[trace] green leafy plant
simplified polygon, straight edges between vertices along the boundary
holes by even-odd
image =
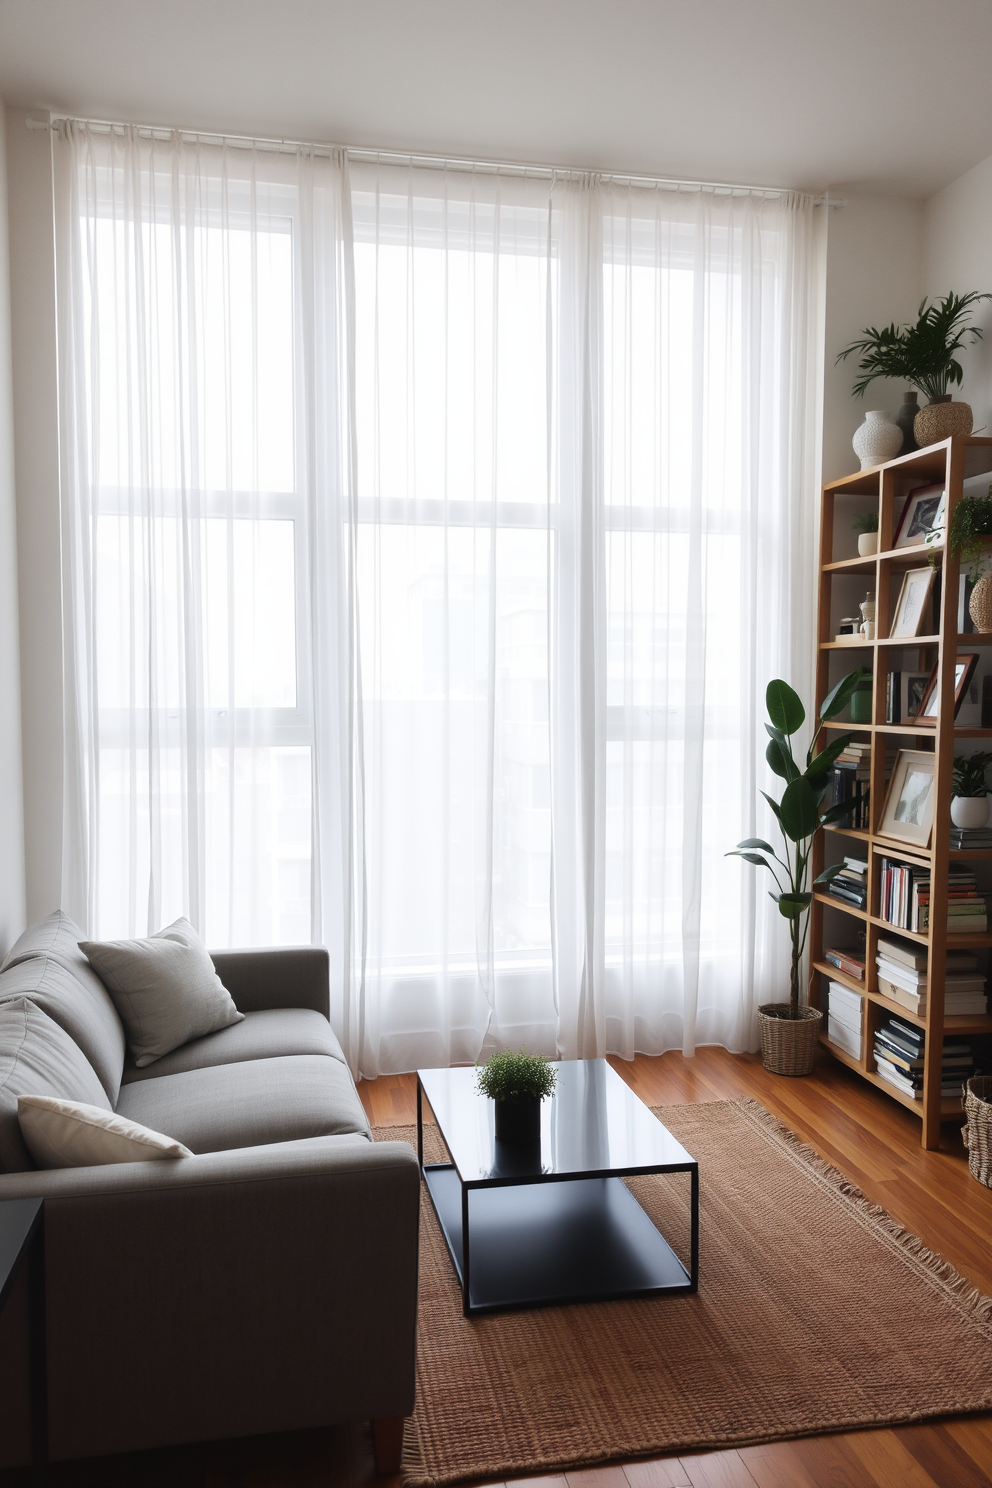
[[[481,1094],[498,1101],[510,1101],[532,1098],[544,1099],[552,1095],[557,1081],[557,1073],[546,1058],[521,1051],[498,1051],[478,1070],[477,1083]]]
[[[972,308],[981,301],[992,298],[991,294],[972,291],[960,296],[950,293],[942,299],[921,301],[916,322],[879,328],[869,327],[837,356],[837,362],[858,353],[858,378],[852,390],[853,396],[862,396],[872,381],[879,377],[899,379],[916,388],[931,401],[945,397],[951,385],[958,386],[962,383],[962,369],[954,354],[964,346],[982,338],[982,329],[967,324]]]
[[[992,792],[986,781],[986,771],[992,760],[992,753],[976,753],[976,754],[954,757],[952,772],[953,796],[972,798],[987,796]]]
[[[983,540],[992,537],[992,484],[990,484],[988,495],[967,497],[959,501],[953,512],[948,530],[947,541],[951,549],[960,552],[962,565],[966,567],[972,580],[977,580],[990,565],[989,557],[983,554]],[[930,562],[935,562],[935,554],[930,554]]]
[[[879,519],[877,511],[867,511],[857,515],[851,525],[853,530],[858,533],[873,533],[879,531]]]
[[[809,861],[816,835],[823,825],[839,822],[851,813],[856,803],[853,799],[820,811],[829,783],[831,766],[855,736],[843,733],[817,752],[823,724],[840,714],[860,687],[872,677],[869,668],[859,668],[843,677],[824,700],[820,709],[820,721],[807,751],[805,769],[800,770],[793,753],[792,738],[804,725],[807,713],[797,693],[780,678],[769,683],[766,694],[768,744],[765,757],[773,772],[786,782],[780,802],[761,791],[778,823],[784,843],[784,856],[779,856],[770,843],[756,837],[743,840],[728,856],[736,855],[753,865],[769,869],[778,889],[768,892],[790,924],[791,952],[791,989],[787,1017],[800,1018],[800,970],[808,929],[808,911],[813,897],[808,888]],[[815,879],[814,886],[828,884],[845,867],[842,861],[829,867]]]

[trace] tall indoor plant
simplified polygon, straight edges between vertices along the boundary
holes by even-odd
[[[831,778],[830,767],[855,736],[845,733],[818,749],[823,724],[837,717],[849,704],[856,690],[873,675],[867,668],[859,668],[846,675],[826,697],[820,708],[819,721],[806,755],[805,768],[800,769],[793,752],[792,740],[806,722],[806,711],[797,693],[781,678],[769,682],[766,692],[768,746],[765,755],[771,770],[786,783],[779,802],[761,791],[778,823],[785,848],[781,857],[769,842],[759,838],[744,839],[731,853],[754,865],[769,869],[777,888],[769,893],[790,925],[791,955],[790,1002],[767,1004],[759,1009],[764,1065],[778,1073],[801,1074],[811,1071],[820,1011],[802,1006],[800,993],[801,967],[808,929],[808,913],[813,894],[809,888],[809,865],[815,836],[824,825],[840,821],[852,811],[855,801],[844,801],[821,810]],[[814,886],[827,884],[844,869],[843,860],[826,868],[815,880]]]
[[[991,294],[972,291],[960,296],[950,292],[941,299],[921,301],[916,321],[880,328],[866,327],[859,337],[838,354],[837,362],[858,353],[858,377],[851,392],[861,397],[872,381],[878,377],[898,379],[919,390],[928,400],[928,406],[920,410],[914,422],[914,437],[921,447],[954,434],[969,434],[973,425],[969,404],[951,402],[950,387],[961,385],[963,373],[954,353],[982,337],[982,329],[968,323],[972,311],[979,302],[992,298]]]

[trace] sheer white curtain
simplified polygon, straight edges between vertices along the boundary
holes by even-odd
[[[575,1056],[752,1043],[755,1005],[779,992],[786,948],[776,907],[724,852],[744,835],[766,830],[760,733],[764,684],[778,673],[805,687],[811,650],[811,203],[799,197],[616,184],[607,179],[357,162],[337,153],[234,148],[68,124],[57,145],[66,651],[66,905],[96,935],[143,934],[185,911],[213,945],[315,940],[331,948],[334,1021],[353,1067],[366,1075],[474,1059],[486,1042]]]

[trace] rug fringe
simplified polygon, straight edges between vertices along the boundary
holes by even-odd
[[[871,1221],[908,1256],[921,1265],[959,1307],[974,1319],[985,1324],[992,1324],[992,1297],[984,1294],[940,1255],[873,1201],[851,1180],[756,1100],[749,1097],[742,1097],[732,1102],[759,1128],[770,1135],[847,1200],[852,1209]]]

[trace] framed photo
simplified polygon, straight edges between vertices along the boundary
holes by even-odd
[[[954,716],[956,716],[979,659],[977,654],[958,655],[955,664],[954,697]],[[937,683],[937,665],[935,665],[930,675],[916,719],[916,724],[936,725],[938,720],[939,702]]]
[[[891,630],[891,637],[916,637],[919,633],[935,578],[935,570],[929,564],[921,568],[907,570],[904,575],[897,602]]]
[[[947,495],[946,490],[942,490],[937,509],[930,528],[926,533],[924,541],[927,546],[935,546],[943,544],[946,536],[947,520]]]
[[[902,672],[900,680],[900,701],[901,709],[899,722],[914,719],[920,711],[930,678],[927,673],[910,673]]]
[[[908,494],[893,541],[893,548],[924,546],[931,528],[935,526],[942,506],[946,523],[946,493],[943,484],[933,484],[912,489]]]
[[[899,750],[886,796],[879,831],[883,836],[925,848],[929,846],[933,823],[935,787],[935,754],[931,751]]]

